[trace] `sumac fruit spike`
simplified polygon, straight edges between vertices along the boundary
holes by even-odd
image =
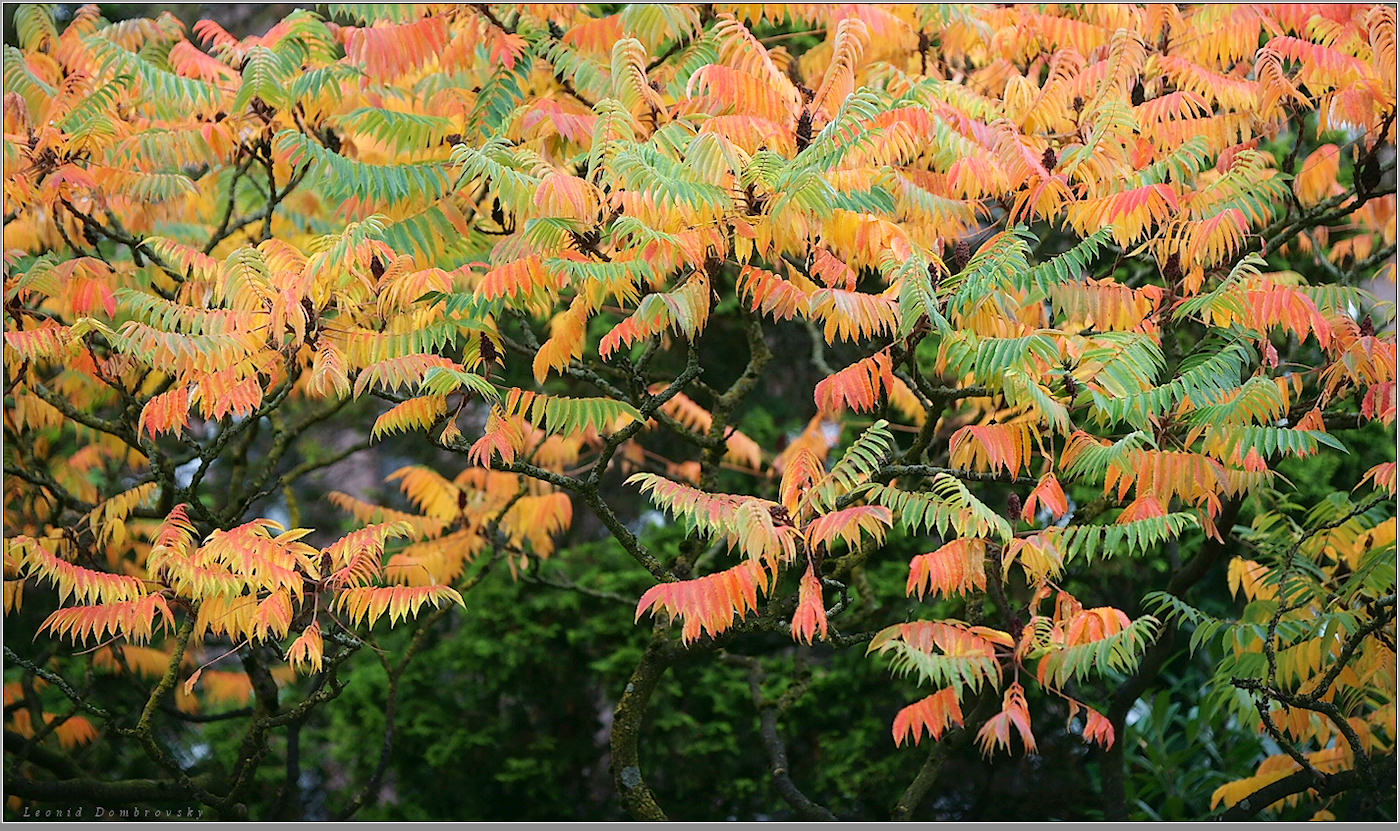
[[[798,121],[795,134],[795,140],[798,153],[804,150],[810,145],[813,134],[812,116],[809,110],[804,108]]]
[[[1173,251],[1168,257],[1162,269],[1162,275],[1164,279],[1170,287],[1174,287],[1179,284],[1183,275],[1181,269],[1179,255]]]
[[[479,337],[480,345],[480,354],[483,363],[501,365],[501,356],[494,343],[485,333],[481,333]]]
[[[964,269],[971,258],[972,254],[970,242],[963,240],[958,240],[954,247],[952,258],[953,268],[954,272],[960,272]]]

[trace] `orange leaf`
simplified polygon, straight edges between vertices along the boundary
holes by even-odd
[[[1098,641],[1121,632],[1129,626],[1131,622],[1125,613],[1113,607],[1098,607],[1082,611],[1071,619],[1065,633],[1065,646],[1074,646]]]
[[[813,567],[810,563],[800,582],[798,605],[791,624],[791,629],[794,640],[811,644],[815,634],[819,630],[822,640],[827,638],[828,625],[820,581],[814,573]]]
[[[188,425],[190,402],[188,386],[181,385],[152,397],[142,409],[138,422],[138,431],[147,433],[152,439],[161,434],[183,430]]]
[[[892,512],[886,506],[856,506],[827,514],[811,522],[804,530],[810,547],[829,546],[838,539],[854,550],[860,545],[862,534],[869,535],[876,546],[884,541],[885,532],[893,523]]]
[[[950,461],[955,467],[995,471],[1003,470],[1014,475],[1030,464],[1032,446],[1031,423],[1027,421],[1018,421],[1013,423],[963,426],[950,437]]]
[[[902,709],[895,718],[892,731],[896,744],[901,745],[907,736],[917,745],[925,732],[936,741],[954,724],[962,727],[963,717],[954,688],[946,688]]]
[[[705,633],[716,635],[728,629],[736,618],[756,609],[758,591],[767,589],[768,576],[759,562],[750,560],[729,569],[696,579],[658,584],[647,591],[640,600],[636,612],[636,620],[646,612],[664,611],[670,618],[679,618],[683,621],[682,641],[689,644]]]
[[[810,442],[794,442],[793,451],[786,461],[779,487],[781,504],[795,517],[804,494],[825,476],[824,460],[813,451]]]
[[[1004,696],[1002,710],[987,721],[977,734],[977,741],[983,754],[989,756],[1000,748],[1011,750],[1011,731],[1013,727],[1018,732],[1027,753],[1035,753],[1037,749],[1031,726],[1030,716],[1022,687],[1019,683],[1014,682],[1007,686]]]
[[[183,684],[183,690],[185,695],[191,695],[203,672],[203,668],[197,668]]]
[[[751,311],[760,311],[776,320],[787,320],[808,312],[808,294],[799,286],[774,273],[752,266],[744,266],[738,284],[738,292],[741,297],[749,297]]]
[[[926,592],[938,592],[946,595],[967,593],[976,590],[984,590],[986,586],[985,564],[986,544],[982,539],[954,539],[933,552],[915,556],[910,563],[910,572],[906,587],[906,594],[911,595],[916,591],[921,600]]]
[[[294,667],[303,668],[308,672],[315,673],[321,671],[323,656],[323,642],[318,621],[313,621],[292,644],[289,648],[286,657]]]
[[[1041,477],[1023,505],[1022,520],[1030,524],[1034,519],[1038,507],[1042,507],[1050,513],[1053,520],[1057,520],[1064,516],[1069,510],[1067,498],[1056,476],[1052,473],[1048,473]]]
[[[887,351],[882,351],[869,358],[859,361],[819,382],[815,389],[815,400],[820,414],[838,413],[848,407],[856,412],[868,412],[876,409],[882,394],[894,384],[894,378],[890,357]]]
[[[1099,745],[1106,750],[1113,746],[1115,739],[1114,729],[1108,718],[1091,708],[1086,708],[1086,725],[1083,732],[1085,740]]]

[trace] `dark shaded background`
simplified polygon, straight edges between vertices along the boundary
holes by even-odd
[[[98,5],[106,19],[113,21],[142,17],[156,17],[164,12],[168,12],[183,21],[188,28],[201,19],[210,19],[217,22],[233,35],[241,37],[263,33],[293,10],[299,8],[313,8],[314,4],[273,3],[267,4],[245,3],[168,3],[158,4],[136,3],[104,3]],[[5,44],[14,44],[12,22],[17,3],[4,3]],[[66,3],[57,5],[56,14],[60,22],[67,20],[84,4]]]

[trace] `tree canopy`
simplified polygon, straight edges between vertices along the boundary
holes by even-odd
[[[1384,5],[784,5],[330,4],[292,11],[261,34],[238,37],[213,20],[104,19],[102,7],[17,6],[4,56],[4,420],[5,787],[10,817],[75,804],[194,808],[219,818],[607,819],[1114,819],[1395,818],[1395,222],[1396,8]]]

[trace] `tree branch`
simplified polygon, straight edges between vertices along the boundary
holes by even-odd
[[[791,778],[787,755],[786,745],[778,729],[779,702],[764,699],[762,684],[765,674],[759,661],[753,657],[729,654],[724,657],[727,662],[746,669],[751,697],[759,716],[761,737],[770,762],[770,772],[775,788],[801,819],[815,821],[837,821],[836,816],[827,808],[813,801],[798,788]]]
[[[658,626],[653,629],[650,641],[628,682],[614,712],[610,735],[611,766],[615,785],[624,807],[634,818],[644,821],[666,821],[668,817],[656,801],[654,794],[646,783],[641,771],[638,747],[642,723],[649,701],[658,683],[670,665],[674,653],[662,628]]]
[[[1322,774],[1322,780],[1318,783],[1310,772],[1303,770],[1266,785],[1213,818],[1217,820],[1232,821],[1246,820],[1280,800],[1312,789],[1321,797],[1328,797],[1356,788],[1372,785],[1356,768],[1332,774]],[[1370,760],[1372,767],[1381,778],[1389,780],[1394,778],[1396,771],[1396,756],[1389,755],[1377,760]]]
[[[186,798],[194,795],[196,789],[204,789],[212,783],[211,774],[202,774],[185,783],[171,780],[137,779],[107,781],[90,778],[79,778],[51,781],[34,780],[7,775],[4,780],[5,790],[8,795],[37,800],[92,803],[107,802],[115,803],[164,802],[176,798]]]

